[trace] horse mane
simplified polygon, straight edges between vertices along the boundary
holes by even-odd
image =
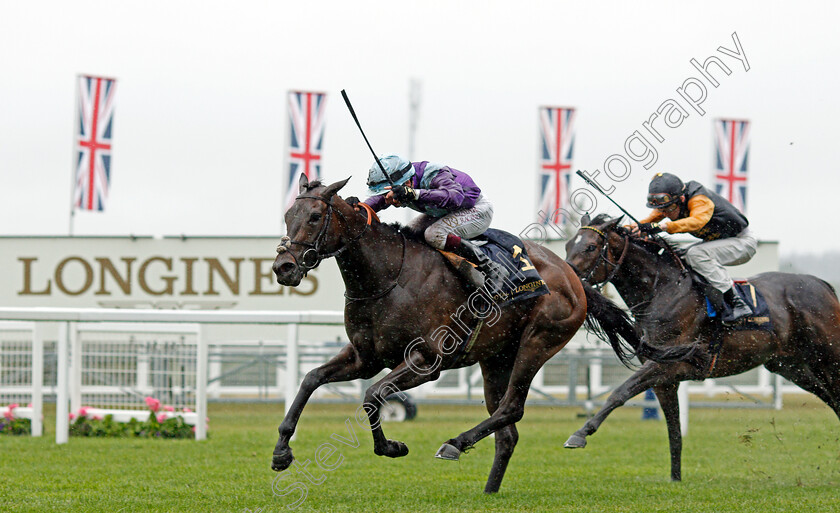
[[[424,230],[414,227],[402,224],[398,222],[391,222],[393,223],[381,224],[384,228],[391,231],[396,234],[405,236],[407,240],[413,241],[425,244]]]
[[[408,240],[419,242],[425,244],[423,229],[416,228],[402,224],[398,222],[393,222],[391,223],[382,223],[381,225],[386,229],[398,235],[403,235]],[[315,180],[306,184],[306,193],[310,192],[315,189],[324,186],[324,183],[320,180]],[[365,215],[364,212],[360,212],[360,215]]]

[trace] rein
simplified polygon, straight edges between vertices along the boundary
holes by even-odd
[[[604,241],[600,252],[598,261],[592,267],[588,273],[580,279],[588,282],[598,267],[602,260],[607,265],[611,266],[612,270],[605,280],[596,285],[596,289],[614,278],[625,259],[629,245],[629,236],[624,234],[624,247],[618,261],[614,263],[609,260],[608,255],[608,238],[606,234],[599,229],[592,226],[582,226],[581,230],[585,229],[593,231],[602,237]]]
[[[349,303],[351,302],[378,299],[383,297],[389,293],[398,285],[404,266],[406,252],[407,242],[404,234],[402,234],[402,254],[398,273],[392,284],[380,292],[370,296],[362,297],[355,297],[348,295],[346,289],[344,294],[345,298],[345,303]]]
[[[299,195],[295,199],[312,199],[324,202],[327,206],[327,212],[326,219],[314,242],[292,240],[289,236],[283,236],[277,248],[277,253],[280,254],[288,251],[294,260],[296,266],[304,269],[304,276],[311,270],[318,267],[323,259],[339,255],[346,250],[349,244],[358,240],[363,236],[374,219],[379,219],[369,206],[366,210],[368,218],[360,233],[349,240],[337,250],[329,253],[322,253],[321,249],[332,219],[334,210],[346,223],[347,219],[339,210],[335,210],[331,200],[327,200],[320,196],[310,195]],[[300,261],[290,250],[292,245],[298,245],[306,248],[300,256]]]

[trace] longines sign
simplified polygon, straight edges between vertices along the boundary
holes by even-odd
[[[227,308],[258,310],[277,310],[343,309],[343,286],[335,262],[327,261],[310,273],[296,289],[277,285],[271,266],[274,260],[277,237],[166,237],[161,239],[148,237],[0,237],[0,265],[3,270],[0,294],[0,306],[52,306],[204,309]]]

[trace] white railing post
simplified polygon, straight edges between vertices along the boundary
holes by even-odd
[[[589,360],[590,366],[589,386],[595,396],[599,395],[604,391],[603,380],[603,367],[601,358],[596,357]]]
[[[32,383],[32,404],[33,412],[31,422],[31,435],[37,437],[43,436],[43,387],[44,365],[44,352],[43,348],[44,334],[44,323],[35,323],[33,328],[32,339],[32,371],[31,375]]]
[[[223,351],[221,343],[214,345],[214,354],[217,355],[213,362],[208,362],[208,382],[211,378],[215,380],[212,384],[208,384],[208,395],[214,399],[217,399],[221,397],[221,379],[219,379],[222,373],[222,368],[221,355]],[[210,349],[208,344],[208,359]]]
[[[285,405],[285,412],[288,412],[296,395],[299,379],[298,373],[299,369],[298,323],[290,323],[287,328],[287,343],[286,366]]]
[[[781,410],[783,406],[783,391],[782,376],[778,375],[774,375],[773,390],[774,408],[777,410]]]
[[[196,425],[196,440],[205,440],[207,432],[206,420],[207,418],[207,392],[208,370],[208,349],[207,342],[203,335],[203,330],[201,324],[197,328],[197,351],[196,374],[196,409],[198,417]]]
[[[72,328],[70,322],[62,322],[59,327],[59,332],[57,344],[57,356],[56,415],[56,444],[64,444],[68,442],[69,434],[69,412],[68,408],[69,404],[68,375],[69,371],[68,350],[70,332]]]
[[[679,384],[678,391],[678,400],[681,434],[684,438],[687,435],[689,427],[689,399],[688,382],[683,381]]]
[[[79,334],[78,326],[74,323],[71,323],[69,333],[70,361],[69,386],[70,400],[70,412],[77,412],[82,406],[82,394],[81,390],[82,386],[82,357],[81,338]]]
[[[758,371],[758,375],[757,386],[759,390],[758,394],[766,394],[769,389],[771,394],[775,394],[774,385],[770,383],[771,378],[771,372],[764,367],[759,367]]]
[[[284,409],[286,413],[289,411],[296,395],[299,379],[298,323],[289,323],[287,330],[287,354],[286,371],[285,402]],[[295,440],[297,433],[293,433],[291,440]]]

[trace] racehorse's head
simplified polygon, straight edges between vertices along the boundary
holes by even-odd
[[[308,271],[318,266],[321,260],[337,254],[342,248],[341,234],[342,226],[339,220],[346,220],[347,216],[353,214],[353,209],[336,194],[349,180],[349,178],[326,186],[317,181],[310,183],[305,175],[301,175],[299,186],[299,195],[284,216],[288,235],[283,237],[277,249],[278,254],[272,267],[280,285],[297,286]]]
[[[575,236],[566,243],[566,260],[584,280],[594,284],[602,283],[610,280],[619,264],[620,255],[626,245],[626,238],[618,232],[625,229],[618,227],[622,217],[611,219],[602,214],[591,220],[588,214],[581,219],[581,227]]]

